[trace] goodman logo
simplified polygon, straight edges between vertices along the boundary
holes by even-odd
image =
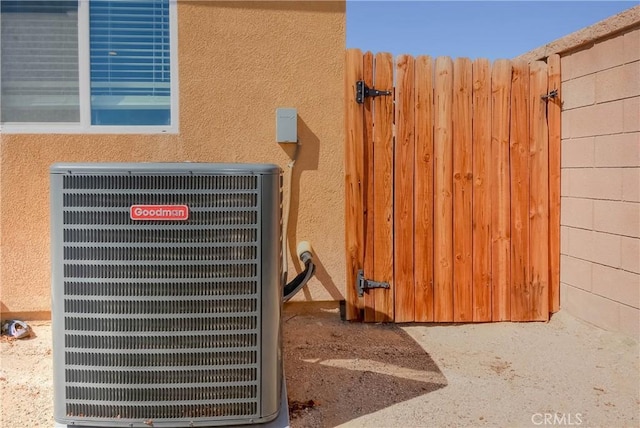
[[[130,208],[130,218],[133,220],[154,220],[158,221],[163,220],[187,220],[189,216],[189,207],[185,205],[132,205]]]

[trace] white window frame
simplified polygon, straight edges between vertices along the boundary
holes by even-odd
[[[166,126],[156,125],[91,125],[90,53],[89,0],[78,0],[78,34],[79,66],[79,95],[80,121],[69,123],[54,122],[38,123],[22,123],[12,122],[0,123],[0,133],[5,134],[141,134],[177,134],[179,130],[179,115],[178,56],[177,52],[178,38],[177,0],[169,0],[170,48],[170,116],[171,124]]]

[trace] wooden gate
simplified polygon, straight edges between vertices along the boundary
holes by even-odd
[[[347,320],[411,322],[467,322],[548,320],[549,314],[559,309],[560,151],[560,56],[552,55],[546,63],[476,59],[437,57],[399,55],[395,62],[389,53],[371,54],[352,49],[346,51],[345,96],[346,131],[345,174],[346,184]],[[356,99],[358,80],[370,88],[390,91],[390,95],[367,96],[359,104]],[[389,288],[367,288],[359,297],[355,280],[362,269],[362,284],[388,283]]]

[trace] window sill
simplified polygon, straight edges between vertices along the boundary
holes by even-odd
[[[14,124],[9,123],[5,124],[0,124],[0,134],[8,135],[13,134],[178,134],[179,130],[177,126],[144,126],[140,125],[130,126],[100,126],[96,125],[92,126],[83,126],[74,123],[64,124],[57,123],[55,124]]]

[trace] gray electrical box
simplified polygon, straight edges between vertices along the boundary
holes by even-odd
[[[297,109],[293,108],[276,108],[276,141],[279,143],[297,143]]]

